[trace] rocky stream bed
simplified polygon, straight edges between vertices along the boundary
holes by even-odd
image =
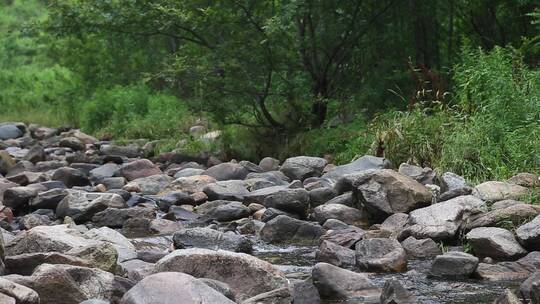
[[[364,156],[338,167],[319,157],[299,156],[280,161],[267,156],[257,164],[246,161],[223,162],[209,155],[190,156],[175,152],[151,155],[155,143],[141,140],[122,145],[96,139],[80,131],[67,128],[56,129],[20,123],[2,123],[0,127],[0,303],[102,304],[107,303],[138,304],[198,303],[287,304],[369,303],[398,304],[488,303],[507,304],[540,303],[540,205],[520,201],[540,186],[537,173],[521,173],[505,181],[488,181],[472,186],[451,171],[438,174],[430,169],[408,164],[394,165],[384,158]]]

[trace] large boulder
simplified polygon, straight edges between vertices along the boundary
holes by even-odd
[[[473,190],[473,195],[485,201],[491,202],[495,202],[508,199],[518,199],[522,197],[527,194],[528,190],[527,188],[518,185],[500,181],[490,181],[477,185]]]
[[[501,228],[493,227],[480,227],[474,229],[467,233],[466,238],[473,250],[476,256],[483,257],[490,257],[499,260],[505,260],[518,258],[526,254],[527,252],[516,240],[512,232]]]
[[[411,235],[417,238],[431,238],[435,240],[452,240],[471,216],[479,213],[486,209],[485,202],[473,196],[461,196],[444,202],[439,203],[423,208],[412,211],[409,215],[408,226],[403,233],[405,237]]]
[[[533,251],[540,251],[540,214],[531,221],[518,227],[516,230],[516,235],[519,240],[528,250]]]
[[[235,180],[241,180],[245,179],[249,172],[245,167],[239,164],[235,163],[222,163],[211,167],[201,174],[204,175],[210,176],[214,178],[218,181]]]
[[[339,204],[323,204],[313,209],[313,218],[322,225],[329,219],[336,219],[346,223],[350,225],[361,226],[365,226],[368,224],[366,215],[358,209]]]
[[[326,166],[328,162],[324,158],[304,156],[297,156],[285,160],[280,169],[286,176],[293,180],[303,180],[310,177],[317,177],[321,175],[325,166]]]
[[[201,248],[217,250],[224,250],[249,253],[252,251],[252,244],[250,240],[243,236],[232,233],[225,233],[208,228],[186,228],[176,232],[173,236],[173,242],[176,249]]]
[[[159,174],[162,174],[162,172],[157,165],[153,164],[150,160],[146,159],[140,159],[123,165],[119,170],[119,174],[124,177],[129,181],[135,180],[139,178],[146,177]]]
[[[348,164],[344,165],[338,166],[329,171],[322,176],[322,178],[333,181],[336,181],[342,177],[348,174],[356,173],[367,170],[372,169],[386,169],[391,167],[391,163],[387,159],[368,155],[365,155]]]
[[[164,257],[156,263],[155,272],[166,272],[173,271],[186,273],[198,278],[208,278],[220,281],[229,285],[235,294],[236,299],[242,300],[282,287],[287,287],[287,280],[281,272],[268,263],[252,256],[246,254],[220,250],[216,251],[205,249],[185,249],[183,250],[177,250]]]
[[[358,200],[364,204],[368,212],[376,219],[383,219],[392,214],[399,213],[407,213],[411,211],[431,204],[432,200],[432,195],[425,186],[412,179],[409,177],[389,169],[383,169],[381,170],[369,170],[354,176],[353,186],[353,190]]]
[[[111,300],[115,289],[115,278],[113,274],[99,269],[67,265],[61,265],[41,264],[30,277],[18,277],[12,281],[28,287],[37,292],[42,303],[68,304],[78,304],[83,301],[90,299],[96,299]]]
[[[377,303],[381,294],[379,288],[364,274],[351,271],[326,263],[317,263],[312,270],[313,283],[319,292],[321,299],[335,301],[350,301],[350,303]]]
[[[269,243],[280,243],[299,244],[308,245],[317,243],[320,236],[324,233],[324,229],[320,225],[292,218],[285,215],[279,215],[267,222],[260,232],[261,239]]]
[[[72,218],[77,223],[83,223],[91,220],[95,214],[108,208],[124,208],[127,206],[124,200],[120,195],[112,193],[89,193],[82,191],[70,190],[68,195],[64,197],[57,206],[56,211],[57,217],[62,218],[68,216]]]
[[[437,256],[432,263],[430,271],[430,275],[435,277],[450,278],[465,278],[469,277],[473,274],[479,263],[479,259],[473,255],[462,252],[448,252],[444,254]]]
[[[384,238],[373,238],[359,241],[356,245],[356,255],[357,267],[363,270],[373,272],[401,272],[406,270],[407,266],[407,259],[406,252],[397,240]]]
[[[175,304],[179,303],[186,304],[233,304],[235,303],[217,291],[207,285],[200,280],[188,274],[177,272],[164,272],[151,275],[143,279],[138,283],[124,295],[120,302],[122,304]]]

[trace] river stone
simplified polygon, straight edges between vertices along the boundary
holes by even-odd
[[[527,188],[518,185],[500,181],[490,181],[477,185],[473,190],[473,195],[485,201],[490,202],[495,202],[508,199],[518,199],[522,197],[527,194],[528,190]]]
[[[351,225],[358,226],[366,226],[368,222],[365,214],[360,210],[343,205],[339,204],[323,204],[313,209],[313,218],[322,225],[329,219],[336,219]]]
[[[399,281],[394,278],[392,278],[385,281],[382,291],[380,300],[380,304],[415,304],[419,303],[417,298],[403,287]]]
[[[59,252],[63,253],[77,247],[82,247],[98,243],[98,242],[89,238],[77,230],[70,228],[66,225],[57,225],[53,226],[39,226],[20,233],[13,240],[6,244],[6,255],[16,255],[25,253],[44,252]]]
[[[518,173],[518,174],[510,178],[507,182],[512,184],[516,184],[525,187],[540,187],[540,176],[536,174],[528,173]]]
[[[335,219],[329,219],[325,221],[326,222],[322,225],[324,229],[330,230],[334,230],[345,229],[350,227],[350,225],[343,222],[339,220]]]
[[[36,188],[27,186],[25,187],[14,187],[6,189],[3,194],[3,203],[4,205],[13,209],[18,209],[22,208],[27,207],[31,199],[37,196],[38,192]]]
[[[114,281],[114,275],[99,269],[68,265],[60,265],[42,264],[28,277],[18,277],[15,282],[30,288],[37,292],[42,303],[69,304],[78,304],[83,301],[94,298],[97,299],[111,299],[115,290]]]
[[[276,185],[288,185],[289,181],[291,180],[280,171],[267,171],[269,172],[255,173],[249,173],[246,178],[247,179],[263,179],[273,183]]]
[[[269,243],[284,243],[302,245],[308,245],[317,243],[318,239],[324,233],[324,229],[320,225],[292,218],[285,215],[278,215],[278,216],[267,222],[260,232],[261,239]]]
[[[232,163],[222,163],[211,167],[202,173],[204,175],[210,176],[214,178],[218,181],[235,180],[241,180],[245,179],[249,172],[245,167],[236,163]]]
[[[187,177],[191,176],[200,175],[205,171],[204,169],[196,168],[186,168],[180,170],[175,173],[174,173],[173,177],[176,179],[182,177]]]
[[[385,219],[385,220],[380,226],[381,229],[386,230],[392,232],[392,234],[398,234],[404,229],[407,224],[409,216],[408,214],[402,213],[396,213]]]
[[[318,262],[323,262],[327,263],[343,268],[347,268],[352,269],[356,264],[355,251],[351,249],[337,244],[329,241],[324,240],[321,244],[316,252],[315,259]]]
[[[321,299],[327,300],[340,301],[346,300],[351,303],[377,303],[381,294],[379,289],[364,273],[358,273],[337,267],[333,265],[325,263],[317,263],[312,270],[313,283],[319,292]]]
[[[7,125],[0,125],[0,140],[2,140],[15,139],[20,137],[23,136],[23,132],[15,125],[9,124],[5,124]]]
[[[353,248],[356,243],[363,238],[366,233],[363,229],[353,226],[349,226],[345,228],[334,230],[330,230],[326,231],[324,235],[321,237],[321,241],[329,241],[348,248]]]
[[[404,240],[401,244],[403,248],[404,248],[406,252],[408,257],[423,259],[427,258],[431,258],[442,254],[441,250],[435,241],[431,239],[417,239],[411,236]]]
[[[384,238],[374,238],[370,239],[364,239],[355,244],[357,266],[361,269],[372,272],[402,272],[406,270],[407,266],[407,261],[406,252],[397,240]]]
[[[29,205],[34,209],[53,209],[55,210],[60,201],[68,195],[68,190],[60,188],[55,188],[50,190],[43,192],[38,193],[36,197],[32,198],[29,202]]]
[[[188,194],[192,194],[202,192],[205,187],[210,184],[216,183],[217,181],[216,179],[210,176],[204,175],[197,175],[193,176],[185,177],[178,178],[171,183],[164,189],[160,193],[161,195],[166,194],[170,192],[176,191],[180,191],[184,192]]]
[[[466,238],[476,255],[480,257],[490,257],[499,260],[506,260],[519,258],[527,253],[527,252],[516,240],[512,232],[501,228],[493,227],[480,227],[474,229],[467,233]]]
[[[524,303],[514,294],[514,292],[509,289],[505,289],[505,292],[492,303],[495,304],[520,304]]]
[[[338,180],[342,177],[348,174],[355,173],[371,169],[385,169],[391,167],[391,164],[387,159],[368,155],[365,155],[350,163],[345,165],[338,166],[323,175],[322,178],[334,181]]]
[[[380,170],[369,170],[357,175],[354,180],[353,184],[355,188],[354,192],[358,200],[363,203],[367,211],[376,219],[383,220],[391,214],[400,213],[407,213],[415,209],[431,204],[432,198],[432,194],[427,190],[425,186],[407,176],[398,173],[389,169],[384,169]]]
[[[116,172],[120,169],[121,166],[117,164],[113,163],[107,163],[105,164],[100,166],[94,169],[90,170],[89,175],[91,179],[98,182],[105,178],[109,178],[115,176]]]
[[[12,157],[7,151],[1,150],[0,151],[0,174],[6,174],[16,165],[15,161]]]
[[[446,253],[442,255],[437,256],[432,263],[430,271],[430,275],[435,277],[452,278],[467,278],[471,276],[474,272],[478,265],[479,259],[473,255],[462,252],[455,252],[451,251]]]
[[[132,192],[138,192],[143,195],[156,195],[170,184],[174,180],[170,176],[163,174],[155,174],[150,176],[138,178],[133,180],[122,187],[122,189]]]
[[[320,187],[308,191],[309,195],[309,199],[311,208],[313,208],[321,205],[328,202],[329,201],[337,196],[337,192],[331,187]]]
[[[410,177],[415,180],[424,185],[431,184],[436,184],[437,181],[436,174],[432,169],[428,167],[424,168],[406,163],[402,163],[397,171],[402,174]]]
[[[518,227],[515,232],[518,239],[528,250],[533,251],[540,251],[540,214],[531,221]]]
[[[303,180],[310,177],[317,177],[321,175],[325,166],[329,163],[324,158],[304,156],[298,156],[296,157],[292,157],[285,160],[280,169],[286,176],[293,180]]]
[[[534,304],[540,304],[540,284],[539,282],[535,282],[531,287],[531,303]]]
[[[233,252],[220,250],[216,251],[196,248],[198,249],[186,249],[174,251],[157,262],[155,268],[155,272],[177,271],[192,275],[199,278],[208,278],[220,281],[229,285],[235,293],[235,298],[239,300],[244,300],[262,293],[270,291],[279,288],[288,286],[287,280],[282,273],[269,263],[247,254]]]
[[[56,170],[52,176],[52,180],[60,181],[64,183],[69,189],[75,186],[83,186],[92,185],[89,179],[84,172],[73,168],[68,167],[64,167]]]
[[[278,209],[272,208],[265,208],[254,214],[254,218],[256,218],[257,213],[262,212],[262,214],[260,214],[260,220],[265,223],[268,222],[273,219],[280,215],[283,215],[297,219],[301,217],[296,214],[286,212]]]
[[[301,217],[305,217],[306,214],[309,207],[309,196],[308,192],[304,189],[300,188],[294,189],[283,188],[273,192],[264,197],[262,204],[267,208],[275,208],[287,212],[293,213],[298,215]]]
[[[162,172],[157,165],[153,164],[150,160],[146,159],[140,159],[129,163],[122,165],[118,172],[118,173],[129,181],[135,180],[139,178],[148,177],[153,175],[162,174]]]
[[[530,276],[524,281],[521,284],[519,289],[521,294],[524,298],[529,299],[531,298],[531,291],[533,284],[536,284],[540,282],[540,271],[537,271]]]
[[[501,281],[524,280],[540,268],[540,252],[532,252],[517,261],[507,262],[501,262],[493,264],[480,263],[476,271],[476,276],[482,279],[490,281]]]
[[[89,193],[82,191],[72,190],[68,190],[69,194],[57,205],[56,212],[57,217],[62,218],[69,216],[77,223],[83,223],[91,220],[94,215],[95,214],[108,208],[125,208],[126,204],[124,200],[120,195],[111,193]]]
[[[156,303],[163,304],[175,304],[179,303],[192,304],[212,304],[216,303],[231,304],[235,303],[217,291],[213,289],[201,281],[190,275],[178,272],[163,272],[151,275],[143,279],[127,292],[121,300],[119,304],[152,304]]]
[[[409,215],[408,226],[404,231],[405,236],[411,235],[418,239],[427,238],[431,238],[434,240],[452,240],[470,216],[480,213],[486,207],[485,202],[473,196],[461,196],[450,200],[412,211]]]
[[[21,285],[0,277],[0,294],[3,294],[12,298],[15,300],[13,303],[22,304],[39,304],[40,302],[38,293],[31,289],[25,286]],[[4,303],[0,297],[0,303]]]
[[[250,209],[244,205],[240,202],[228,202],[228,203],[221,205],[215,207],[207,211],[205,214],[207,218],[216,220],[222,222],[227,222],[249,217],[251,213]]]
[[[242,304],[288,304],[292,303],[292,298],[290,290],[287,288],[280,288],[275,290],[257,295],[257,296],[250,298],[242,302]]]
[[[84,235],[89,238],[102,242],[106,242],[114,246],[118,254],[118,262],[122,262],[127,260],[136,258],[137,255],[135,247],[130,240],[125,237],[119,232],[110,228],[106,227],[99,228],[95,228],[85,232]]]
[[[480,215],[476,217],[466,224],[466,229],[471,229],[479,227],[497,226],[504,223],[510,223],[516,226],[536,216],[540,213],[540,206],[525,204],[521,203],[516,205],[512,205],[505,208],[497,209],[491,211]]]
[[[494,203],[491,205],[491,209],[494,210],[499,209],[503,209],[511,206],[523,204],[525,203],[515,200],[503,200]]]
[[[225,250],[229,251],[250,253],[252,250],[252,244],[250,240],[243,236],[232,233],[225,233],[208,228],[186,228],[174,233],[173,238],[173,242],[176,249],[201,248],[217,250]]]
[[[86,150],[86,146],[82,141],[75,137],[64,137],[58,143],[60,147],[64,147],[69,148],[75,151],[84,151]]]
[[[140,281],[146,277],[152,274],[154,269],[154,264],[150,263],[137,259],[126,261],[119,264],[122,272],[127,278],[136,282]]]
[[[259,163],[259,167],[265,171],[266,172],[271,171],[275,171],[279,169],[279,164],[280,164],[279,160],[276,159],[271,157],[264,157]]]
[[[245,184],[242,180],[226,180],[224,181],[219,181],[215,183],[210,184],[204,187],[203,192],[207,195],[209,200],[223,200],[242,201],[244,196],[249,193],[249,192]]]
[[[439,177],[441,188],[441,193],[444,193],[449,191],[453,191],[465,188],[468,188],[468,184],[464,178],[454,173],[450,172],[445,172]]]
[[[134,207],[120,209],[116,208],[108,208],[95,214],[91,219],[92,222],[98,226],[102,227],[104,226],[114,228],[122,228],[127,220],[134,218],[156,219],[156,210],[152,208],[137,206]]]

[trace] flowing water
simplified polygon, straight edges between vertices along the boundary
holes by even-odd
[[[400,281],[405,288],[414,293],[422,304],[490,304],[508,288],[517,288],[519,284],[512,282],[487,282],[479,280],[449,281],[431,278],[427,278],[427,273],[430,267],[431,261],[427,260],[413,260],[408,262],[408,271],[404,273],[390,273],[386,274],[378,273],[369,273],[368,276],[375,284],[381,287],[387,279],[394,277]],[[284,272],[290,278],[300,279],[309,277],[312,266],[316,263],[315,258],[315,252],[318,247],[296,247],[294,246],[282,247],[258,243],[255,247],[254,255],[275,265]]]

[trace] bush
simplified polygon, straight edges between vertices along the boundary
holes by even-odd
[[[102,134],[107,133],[118,138],[135,138],[158,139],[179,137],[182,132],[186,131],[195,120],[193,116],[189,113],[185,105],[180,102],[176,97],[161,93],[153,93],[146,85],[141,84],[132,86],[116,86],[110,89],[103,89],[96,92],[89,101],[84,104],[81,116],[81,123],[84,130],[89,132]]]

